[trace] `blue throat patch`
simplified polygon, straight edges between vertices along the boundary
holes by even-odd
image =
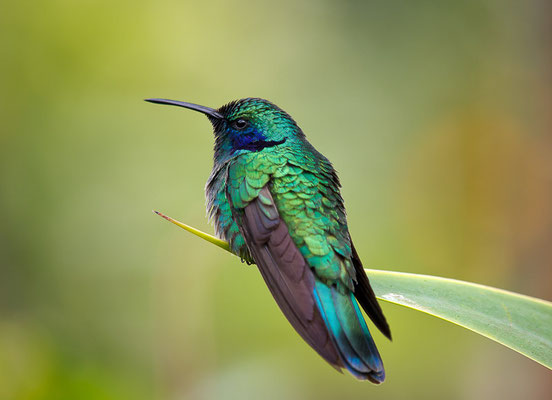
[[[234,151],[241,150],[255,151],[255,152],[263,150],[264,148],[271,147],[282,144],[286,141],[286,138],[276,141],[270,140],[266,140],[266,137],[260,132],[256,130],[251,130],[251,131],[242,133],[234,135],[232,139],[232,146]]]

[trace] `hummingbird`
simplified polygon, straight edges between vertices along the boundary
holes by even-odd
[[[186,102],[154,98],[145,101],[182,107],[205,114],[214,128],[214,165],[205,187],[207,211],[217,236],[227,241],[233,253],[249,264],[256,264],[278,306],[299,335],[325,360],[340,372],[345,369],[358,379],[380,384],[386,379],[383,362],[359,307],[359,303],[374,324],[387,338],[391,339],[390,328],[372,289],[350,235],[338,176],[330,161],[313,147],[292,117],[270,101],[259,98],[249,98],[233,101],[217,109]]]

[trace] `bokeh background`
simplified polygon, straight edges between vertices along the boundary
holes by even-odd
[[[292,114],[317,148],[331,159],[340,173],[353,237],[366,267],[457,277],[551,300],[552,283],[552,8],[548,0],[400,1],[85,1],[2,1],[0,13],[0,399],[367,399],[549,399],[552,392],[551,371],[508,349],[461,328],[398,306],[383,304],[395,337],[392,343],[375,333],[387,370],[387,381],[380,386],[359,382],[330,368],[299,338],[278,310],[256,269],[154,216],[150,209],[156,209],[211,233],[205,217],[203,188],[212,164],[211,125],[200,114],[142,102],[147,97],[173,98],[217,107],[230,100],[250,96],[268,98]]]

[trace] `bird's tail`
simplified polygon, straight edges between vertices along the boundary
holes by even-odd
[[[367,379],[376,384],[382,383],[385,378],[383,363],[354,296],[350,290],[346,289],[343,294],[335,285],[328,286],[316,278],[314,290],[314,296],[325,323],[346,368],[350,373],[359,379]]]

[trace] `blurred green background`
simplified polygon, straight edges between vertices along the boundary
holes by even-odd
[[[236,98],[251,96],[270,99],[293,115],[314,145],[333,161],[342,179],[352,235],[366,267],[439,275],[492,285],[551,300],[552,294],[552,55],[552,8],[549,1],[257,1],[49,1],[1,2],[0,19],[0,399],[86,399],[442,399],[549,399],[552,392],[551,371],[512,351],[468,331],[414,311],[383,304],[394,335],[393,343],[374,333],[387,368],[387,381],[379,387],[336,373],[301,340],[281,314],[256,269],[152,215],[154,208],[211,233],[205,217],[203,188],[212,164],[212,137],[210,123],[198,113],[144,103],[146,97],[174,98],[216,107]]]

